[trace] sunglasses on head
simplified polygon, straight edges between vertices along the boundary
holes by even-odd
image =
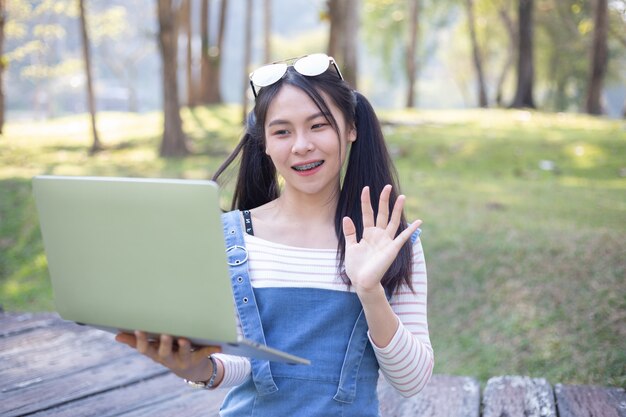
[[[257,92],[255,86],[262,88],[272,85],[281,79],[286,73],[288,68],[292,66],[300,74],[306,76],[317,76],[325,72],[332,65],[335,69],[339,78],[343,80],[343,77],[334,59],[323,53],[318,53],[276,62],[263,66],[250,73],[250,83],[255,99],[257,96]]]

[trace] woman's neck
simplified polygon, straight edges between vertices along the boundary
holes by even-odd
[[[287,192],[283,192],[280,197],[275,200],[275,210],[287,218],[293,221],[301,219],[314,224],[334,223],[334,218],[337,202],[336,196],[329,196],[321,198],[318,196],[313,196],[301,193],[296,194]]]
[[[305,194],[289,193],[286,189],[280,197],[256,209],[252,210],[255,235],[266,240],[293,246],[316,248],[336,248],[337,240],[334,228],[334,221],[337,201],[337,197],[322,198]]]

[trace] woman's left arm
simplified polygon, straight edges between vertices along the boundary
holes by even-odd
[[[419,238],[413,245],[412,290],[403,285],[394,293],[390,301],[391,307],[397,318],[398,324],[396,331],[388,345],[377,345],[370,332],[369,336],[382,372],[387,380],[401,395],[408,397],[416,394],[421,391],[428,382],[432,374],[434,363],[434,355],[429,336],[427,317],[427,274],[421,242]]]
[[[426,333],[426,339],[421,339],[406,328],[386,298],[381,279],[397,255],[400,249],[421,224],[419,220],[409,225],[406,229],[396,236],[405,199],[402,195],[397,198],[390,217],[388,211],[391,186],[387,185],[380,194],[378,213],[375,220],[369,196],[369,187],[364,188],[361,197],[364,230],[361,240],[357,242],[356,229],[352,220],[347,217],[343,219],[343,228],[346,241],[346,251],[345,264],[346,272],[363,306],[364,313],[368,323],[370,340],[374,346],[382,370],[391,384],[404,396],[410,396],[420,391],[429,379],[432,372],[433,360],[432,349]],[[424,315],[426,306],[424,301]],[[416,254],[414,250],[414,263]]]

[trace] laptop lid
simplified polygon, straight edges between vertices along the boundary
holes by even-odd
[[[200,180],[152,179],[91,177],[36,176],[33,180],[33,188],[57,311],[65,319],[106,329],[141,330],[155,334],[163,333],[188,338],[194,343],[223,345],[225,352],[238,354],[236,346],[239,342],[237,334],[234,302],[230,282],[219,205],[218,187],[214,182]],[[274,360],[293,361],[294,356],[279,356]],[[256,356],[248,347],[242,355]]]

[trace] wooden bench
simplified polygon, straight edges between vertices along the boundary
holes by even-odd
[[[192,389],[165,369],[124,346],[115,342],[111,334],[60,320],[57,315],[49,313],[26,314],[0,313],[0,416],[107,416],[111,415],[136,416],[216,416],[226,390],[205,391]],[[379,386],[381,416],[387,417],[425,416],[456,417],[528,417],[532,416],[587,417],[626,417],[626,395],[623,389],[592,386],[557,385],[553,388],[546,380],[515,376],[494,377],[489,380],[481,395],[480,383],[474,378],[458,376],[435,375],[427,387],[416,398],[404,399],[381,379]]]

